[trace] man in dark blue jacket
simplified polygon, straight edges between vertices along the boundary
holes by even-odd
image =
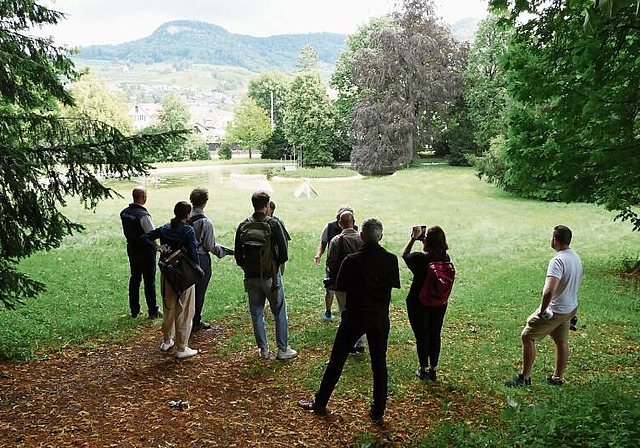
[[[148,310],[148,315],[150,319],[162,317],[156,301],[156,286],[155,282],[156,272],[156,253],[154,249],[147,247],[141,243],[140,238],[143,234],[154,229],[150,214],[144,206],[147,199],[147,193],[145,187],[139,186],[133,189],[132,194],[133,202],[128,207],[121,211],[120,216],[122,222],[123,232],[127,242],[127,253],[130,265],[129,294],[129,305],[132,318],[136,318],[140,312],[139,292],[141,281],[144,280],[144,292]]]

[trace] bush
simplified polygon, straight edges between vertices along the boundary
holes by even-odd
[[[227,143],[222,143],[219,148],[217,152],[220,159],[223,160],[230,160],[232,157],[232,151],[231,146]]]
[[[285,156],[289,158],[292,156],[292,152],[291,147],[285,138],[283,129],[277,126],[265,143],[261,153],[261,158],[263,159],[280,160]]]

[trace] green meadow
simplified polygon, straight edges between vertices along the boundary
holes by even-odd
[[[313,259],[323,225],[334,217],[339,204],[351,204],[358,222],[373,216],[384,224],[383,246],[399,256],[413,225],[439,225],[445,230],[457,275],[445,321],[438,380],[445,385],[440,408],[430,411],[442,416],[428,443],[432,446],[549,446],[632,446],[640,440],[639,418],[640,310],[637,281],[620,275],[640,258],[640,235],[601,208],[586,204],[544,203],[516,198],[478,179],[473,169],[425,163],[387,177],[315,179],[309,181],[317,195],[295,197],[301,179],[271,179],[272,197],[292,237],[284,281],[290,324],[290,343],[306,361],[287,364],[297,382],[312,392],[317,388],[337,326],[322,323],[324,267],[314,266]],[[118,213],[129,202],[131,187],[141,183],[149,189],[148,208],[157,227],[170,220],[175,202],[187,199],[191,188],[204,185],[211,193],[206,211],[215,224],[217,241],[232,246],[236,224],[251,213],[250,188],[239,188],[230,177],[235,168],[228,164],[212,169],[157,173],[129,181],[107,181],[123,197],[103,202],[92,212],[71,200],[64,213],[87,228],[83,233],[68,237],[59,249],[37,254],[21,263],[20,269],[48,286],[46,293],[13,311],[0,310],[0,355],[16,361],[44,358],[53,351],[126,337],[131,329],[145,321],[129,317],[127,297],[128,265]],[[564,386],[554,388],[543,381],[553,370],[553,343],[547,339],[539,343],[531,389],[510,390],[502,384],[520,370],[520,332],[528,314],[538,306],[547,263],[554,253],[550,246],[551,229],[561,223],[573,229],[572,247],[580,254],[584,265],[584,280],[581,287],[578,330],[570,334],[570,357]],[[213,260],[213,276],[205,303],[203,318],[235,328],[227,350],[252,348],[254,344],[241,274],[232,257]],[[413,373],[418,364],[404,303],[412,277],[400,258],[402,289],[393,291],[391,312],[392,324],[388,353],[390,396],[399,400],[419,393]],[[367,398],[371,395],[369,362],[348,363],[335,393]],[[469,407],[468,419],[446,419],[454,398]],[[488,404],[495,412],[473,411],[480,403]],[[268,335],[273,338],[271,319],[267,323]],[[369,443],[365,434],[361,445]],[[411,441],[417,445],[428,441]]]

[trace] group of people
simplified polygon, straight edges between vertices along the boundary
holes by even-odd
[[[234,255],[239,266],[246,268],[240,237],[241,229],[247,221],[266,222],[270,230],[271,253],[278,273],[265,275],[245,269],[244,286],[247,293],[254,334],[262,358],[289,359],[296,357],[298,353],[288,345],[288,321],[282,276],[284,265],[288,258],[288,243],[290,237],[282,221],[273,214],[276,206],[266,192],[256,192],[251,198],[254,210],[251,216],[238,225],[234,250],[217,243],[213,224],[204,212],[209,198],[207,188],[195,188],[190,195],[190,203],[182,201],[175,204],[173,218],[161,227],[154,228],[150,215],[146,208],[147,190],[140,185],[132,190],[133,202],[120,213],[130,267],[129,292],[129,304],[131,315],[135,319],[140,313],[140,285],[144,280],[144,291],[150,319],[163,318],[161,351],[167,352],[175,346],[177,358],[181,359],[197,355],[198,351],[188,346],[190,335],[200,330],[210,328],[211,324],[202,320],[202,312],[205,296],[211,277],[211,253],[220,258],[229,255]],[[161,290],[163,310],[159,310],[156,298],[156,252],[161,252],[161,258],[179,250],[184,251],[189,258],[202,269],[204,275],[193,285],[177,294],[167,280],[162,278]],[[264,308],[267,300],[275,319],[277,350],[272,353],[269,348],[264,321]]]
[[[208,198],[206,189],[195,189],[190,196],[192,206],[185,201],[176,204],[171,222],[154,229],[145,207],[146,192],[142,186],[133,190],[133,202],[121,214],[131,269],[129,285],[129,301],[132,317],[140,313],[138,289],[142,278],[145,282],[145,293],[150,318],[164,316],[161,350],[167,351],[176,345],[178,358],[192,356],[198,352],[188,347],[190,331],[208,327],[208,323],[201,322],[202,303],[211,274],[210,252],[219,257],[234,255],[237,263],[244,271],[244,282],[259,356],[266,359],[293,359],[298,353],[288,345],[288,322],[283,280],[284,266],[288,259],[288,243],[290,237],[281,219],[273,215],[275,206],[268,193],[259,190],[251,196],[254,213],[238,225],[233,250],[216,244],[212,222],[203,213]],[[349,355],[364,352],[365,341],[368,346],[373,377],[373,399],[369,415],[375,423],[382,424],[387,399],[387,370],[386,355],[390,328],[389,311],[392,289],[401,287],[397,257],[382,247],[383,224],[376,218],[365,219],[358,232],[353,209],[346,205],[338,209],[336,219],[325,226],[315,258],[316,265],[327,250],[325,286],[325,320],[333,320],[331,309],[334,296],[338,303],[340,321],[326,368],[318,390],[311,399],[298,401],[298,407],[323,415]],[[560,225],[553,229],[551,246],[556,252],[548,267],[540,305],[528,318],[522,336],[523,367],[521,372],[505,385],[513,387],[531,385],[531,372],[535,356],[535,342],[549,335],[556,345],[555,371],[547,380],[550,384],[561,385],[568,358],[568,332],[578,306],[577,294],[582,278],[582,264],[578,255],[570,246],[572,235],[570,228]],[[425,306],[422,296],[428,269],[433,263],[450,261],[446,236],[442,228],[435,226],[425,229],[415,225],[401,255],[413,277],[406,301],[409,322],[415,337],[419,367],[414,374],[422,381],[435,381],[441,348],[441,332],[448,303],[446,299],[433,306]],[[181,247],[205,270],[205,276],[193,287],[176,296],[166,282],[162,283],[163,314],[155,303],[155,260],[156,240],[173,250]],[[266,234],[268,252],[257,255],[263,268],[250,270],[251,256],[247,251],[246,239]],[[277,350],[271,353],[265,330],[264,309],[267,301],[274,316]],[[412,251],[415,241],[422,241],[421,251]]]

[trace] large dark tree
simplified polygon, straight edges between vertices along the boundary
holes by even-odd
[[[73,101],[64,84],[80,77],[63,48],[57,47],[50,38],[33,37],[30,30],[47,24],[56,25],[64,15],[40,5],[34,0],[0,1],[0,215],[3,221],[0,236],[0,302],[10,308],[43,290],[44,285],[17,270],[17,262],[35,252],[58,247],[66,235],[82,230],[82,226],[69,220],[60,210],[71,197],[77,197],[88,207],[94,207],[101,200],[118,194],[101,184],[99,179],[114,176],[129,176],[143,173],[149,167],[143,160],[167,142],[167,135],[125,137],[120,131],[103,123],[84,119],[64,119],[59,114],[60,105],[72,105]]]
[[[515,28],[506,57],[509,92],[513,102],[509,115],[507,144],[503,162],[506,168],[499,182],[509,189],[526,196],[552,200],[593,202],[617,212],[619,218],[631,220],[635,230],[640,229],[640,219],[635,211],[640,203],[640,58],[640,21],[634,4],[620,1],[614,15],[594,9],[590,15],[588,31],[584,27],[584,10],[593,7],[593,1],[555,1],[550,2],[532,1],[517,2],[510,10]],[[507,0],[491,0],[492,6],[507,9]]]
[[[430,143],[433,131],[431,125],[437,118],[444,119],[448,109],[460,92],[460,75],[465,63],[466,47],[456,42],[449,30],[437,20],[432,0],[404,0],[401,9],[393,13],[390,25],[370,34],[368,46],[354,53],[351,60],[353,84],[362,95],[354,111],[352,128],[355,146],[351,156],[352,165],[361,173],[369,174],[390,173],[407,164],[412,160],[414,153]]]

